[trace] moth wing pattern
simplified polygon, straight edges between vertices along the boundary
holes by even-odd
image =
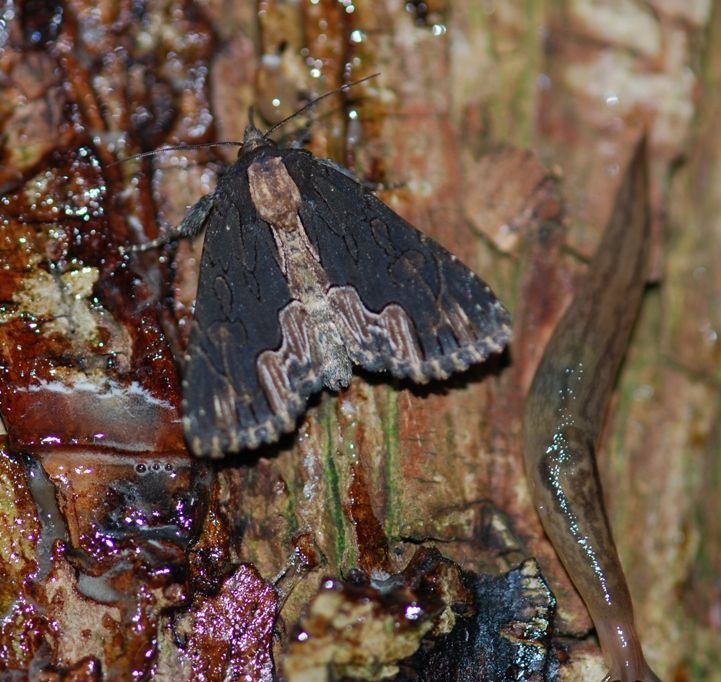
[[[195,455],[219,457],[225,452],[257,447],[260,443],[276,441],[280,434],[293,429],[297,417],[304,409],[307,395],[320,389],[320,382],[309,377],[310,367],[301,357],[288,368],[290,375],[284,378],[297,394],[281,409],[268,401],[257,370],[257,358],[270,348],[280,347],[283,339],[278,315],[293,302],[279,263],[271,229],[255,215],[242,168],[234,166],[220,179],[213,204],[205,222],[206,232],[200,271],[197,301],[183,365],[183,423],[189,447]]]
[[[304,151],[288,151],[283,160],[302,195],[301,222],[317,250],[330,284],[329,296],[343,324],[345,342],[353,362],[370,371],[388,370],[396,377],[423,383],[433,379],[443,379],[503,349],[511,336],[510,315],[485,283],[449,252],[400,217],[350,175],[330,162],[317,160]]]
[[[281,433],[292,431],[310,396],[325,386],[334,390],[349,385],[353,364],[371,371],[388,370],[393,376],[425,383],[465,369],[503,348],[510,335],[510,317],[486,284],[439,245],[418,231],[361,186],[349,173],[302,150],[278,150],[265,141],[240,153],[238,161],[221,177],[214,193],[192,221],[193,232],[204,224],[206,231],[196,305],[183,367],[183,422],[188,444],[194,455],[217,457],[278,440]]]

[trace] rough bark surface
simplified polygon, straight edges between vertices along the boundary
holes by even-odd
[[[0,216],[0,408],[7,432],[0,458],[0,672],[35,679],[350,679],[551,680],[602,679],[605,668],[587,612],[541,529],[525,484],[519,437],[523,398],[543,349],[601,235],[624,166],[642,129],[650,136],[655,281],[648,290],[607,422],[600,462],[607,502],[648,659],[663,679],[721,680],[721,456],[721,217],[721,9],[709,0],[506,2],[487,0],[246,2],[27,0],[0,6]],[[241,139],[249,105],[270,126],[319,94],[377,71],[380,77],[321,102],[311,116],[308,148],[387,188],[378,191],[384,202],[454,253],[489,283],[515,316],[511,351],[460,376],[422,388],[362,375],[341,395],[319,395],[294,435],[273,446],[212,465],[190,460],[179,425],[180,387],[175,362],[187,338],[202,240],[129,256],[119,246],[154,238],[213,185],[225,151],[175,151],[118,165],[113,161],[171,144]],[[278,135],[291,138],[303,119],[288,124]]]

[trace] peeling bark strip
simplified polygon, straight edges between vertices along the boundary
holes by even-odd
[[[183,409],[186,440],[194,455],[215,457],[277,440],[282,432],[291,432],[310,395],[325,386],[333,391],[349,385],[354,365],[422,383],[463,370],[505,347],[510,335],[510,316],[488,286],[450,254],[399,217],[341,169],[302,150],[279,150],[255,128],[249,125],[237,161],[220,180],[214,192],[200,199],[177,229],[178,237],[194,236],[207,226],[194,319],[184,360]]]

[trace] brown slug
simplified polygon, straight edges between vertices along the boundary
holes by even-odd
[[[523,422],[523,445],[526,470],[534,500],[544,528],[589,611],[610,669],[606,681],[635,682],[658,682],[658,678],[645,661],[634,623],[631,599],[605,511],[595,454],[609,401],[637,314],[647,278],[649,245],[649,220],[646,142],[640,142],[621,183],[609,224],[584,280],[549,341],[535,375],[526,400]]]

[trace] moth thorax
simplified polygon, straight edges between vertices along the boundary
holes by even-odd
[[[250,194],[258,216],[271,226],[290,231],[298,229],[299,225],[298,214],[302,202],[299,189],[289,174],[280,157],[272,157],[253,162],[248,169],[248,175]]]

